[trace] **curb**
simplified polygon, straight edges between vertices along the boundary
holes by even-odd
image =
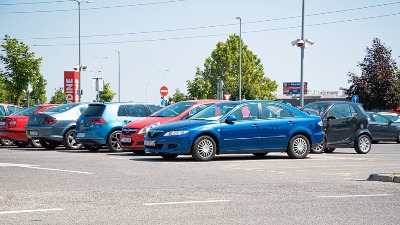
[[[381,174],[370,174],[370,175],[367,180],[370,181],[374,181],[391,182],[400,183],[400,173],[383,173]]]

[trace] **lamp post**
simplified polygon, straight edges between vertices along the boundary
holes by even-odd
[[[303,107],[304,105],[304,87],[303,72],[304,50],[307,46],[307,44],[311,45],[315,44],[313,43],[315,42],[308,38],[304,40],[304,16],[305,4],[305,0],[303,0],[302,3],[302,24],[301,39],[297,39],[293,41],[292,40],[292,45],[295,46],[300,47],[301,51],[301,66],[300,85],[300,107]]]
[[[119,50],[115,50],[118,54],[118,99],[119,103],[121,101],[120,98],[120,92],[121,94],[120,86],[121,82],[120,84],[120,52]]]
[[[241,72],[242,68],[242,59],[241,61],[242,54],[241,31],[241,17],[236,17],[236,19],[239,19],[240,25],[240,29],[239,38],[240,36],[239,43],[239,101],[241,100],[241,96],[242,82],[241,83],[242,77],[242,73],[241,75],[242,71]]]
[[[159,70],[157,71],[165,72],[169,72],[168,68],[167,70]],[[163,72],[163,87],[164,85],[164,76],[165,74]]]
[[[101,61],[101,71],[100,69],[101,73],[101,78],[103,78],[103,61],[104,59],[108,59],[108,57],[94,57],[94,58],[102,60]]]
[[[78,86],[79,84],[78,94],[79,98],[79,102],[81,102],[81,96],[82,92],[81,87],[81,75],[82,67],[83,67],[81,63],[81,36],[80,19],[80,4],[83,3],[90,3],[93,1],[81,1],[75,0],[78,4],[78,29],[79,43],[78,41],[79,49],[79,62],[78,67],[79,71],[79,75],[78,77],[79,81]]]
[[[145,83],[146,87],[146,97],[145,102],[147,102],[147,92],[148,84],[151,84],[151,82],[147,82]]]

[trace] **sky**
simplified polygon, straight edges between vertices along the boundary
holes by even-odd
[[[82,101],[94,101],[97,92],[92,88],[92,77],[102,77],[105,83],[110,83],[111,89],[118,94],[112,99],[117,102],[120,91],[121,101],[160,102],[160,88],[164,85],[168,87],[170,97],[177,89],[186,94],[187,90],[186,81],[194,79],[197,66],[203,70],[205,59],[210,56],[218,42],[226,42],[229,36],[240,33],[240,24],[237,17],[241,18],[241,34],[243,42],[262,62],[266,76],[278,83],[277,96],[281,96],[283,91],[283,82],[300,82],[301,72],[300,48],[292,46],[291,41],[301,38],[302,26],[302,0],[282,0],[278,1],[256,0],[94,0],[90,3],[82,1],[80,10],[81,50],[81,63],[89,68],[81,73],[81,85],[83,90]],[[333,1],[305,0],[304,37],[311,39],[316,43],[305,49],[303,77],[311,92],[338,91],[341,87],[348,88],[348,72],[361,73],[358,63],[363,61],[367,47],[371,47],[374,38],[379,38],[384,45],[392,50],[392,57],[399,65],[400,61],[400,1],[390,0],[337,0]],[[32,53],[43,59],[40,70],[47,82],[46,93],[48,102],[58,88],[63,86],[63,71],[71,71],[79,62],[79,16],[78,3],[73,0],[0,0],[0,36],[3,41],[5,35],[15,38],[29,46]],[[118,50],[120,54],[120,61],[118,61]]]

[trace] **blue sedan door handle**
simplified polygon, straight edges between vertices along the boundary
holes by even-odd
[[[295,124],[295,122],[291,121],[286,122],[291,125]]]
[[[259,127],[261,126],[257,124],[253,124],[252,127]]]

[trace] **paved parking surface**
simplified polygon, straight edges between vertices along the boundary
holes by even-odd
[[[130,152],[114,153],[103,151],[95,153],[86,151],[68,151],[62,148],[51,151],[40,149],[8,147],[0,146],[0,224],[295,224],[400,224],[400,183],[365,181],[371,173],[389,173],[400,172],[400,145],[388,142],[374,145],[370,153],[365,155],[358,154],[352,149],[337,149],[333,154],[310,154],[306,160],[290,160],[285,153],[272,153],[263,158],[257,158],[250,155],[227,155],[217,156],[212,162],[195,162],[188,156],[181,156],[174,160],[167,161],[156,155],[136,156]]]

